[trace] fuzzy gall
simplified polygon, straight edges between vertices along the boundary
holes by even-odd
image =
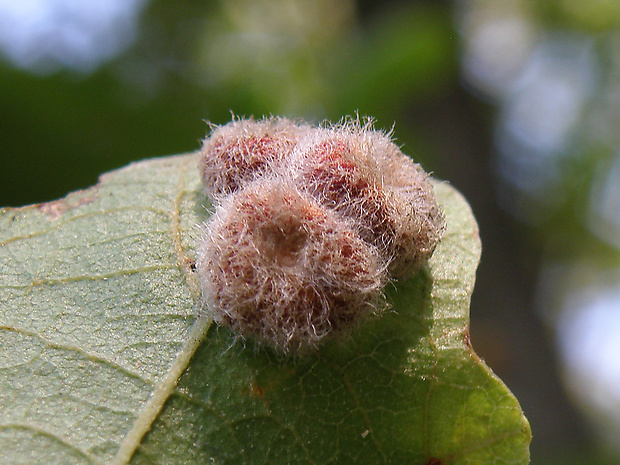
[[[362,322],[385,309],[384,287],[390,280],[403,278],[417,271],[431,256],[445,230],[444,217],[437,203],[428,174],[401,151],[388,134],[375,130],[370,119],[346,119],[338,124],[315,127],[283,118],[273,118],[236,120],[226,125],[215,127],[203,144],[200,169],[205,191],[217,209],[204,226],[203,243],[199,246],[196,268],[202,286],[203,302],[207,312],[217,323],[230,327],[239,337],[251,339],[282,352],[299,354],[315,348],[324,340],[349,334]]]

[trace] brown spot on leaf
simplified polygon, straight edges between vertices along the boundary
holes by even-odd
[[[266,392],[269,388],[269,386],[262,386],[258,384],[254,379],[249,384],[249,388],[246,392],[253,398],[259,400],[264,406],[267,412],[270,412],[270,408],[265,396]]]
[[[95,193],[91,190],[86,190],[84,191],[78,191],[70,194],[64,198],[57,200],[40,204],[37,207],[40,211],[48,216],[50,220],[55,220],[59,218],[68,211],[93,202],[96,198]]]
[[[471,341],[469,326],[466,326],[465,330],[463,334],[463,341],[466,347],[466,348],[470,349],[472,348]]]
[[[254,382],[250,382],[250,393],[253,397],[264,398],[264,391],[262,387],[258,384]]]

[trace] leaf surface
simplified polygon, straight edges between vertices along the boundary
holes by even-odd
[[[469,304],[480,254],[477,226],[467,202],[447,183],[435,183],[437,196],[446,213],[448,230],[428,266],[413,278],[389,288],[390,311],[366,323],[348,341],[334,341],[322,346],[318,353],[302,358],[288,358],[237,340],[231,332],[198,316],[200,290],[193,270],[194,252],[201,233],[198,225],[208,217],[198,175],[196,154],[144,161],[104,175],[96,186],[50,203],[0,211],[0,463],[15,464],[204,464],[379,464],[526,464],[529,460],[530,429],[514,396],[476,355],[469,342]]]

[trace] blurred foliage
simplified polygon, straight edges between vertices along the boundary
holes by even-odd
[[[139,40],[129,52],[90,75],[79,75],[65,70],[49,76],[38,76],[3,65],[0,69],[0,95],[2,119],[0,142],[4,154],[0,182],[0,204],[13,206],[43,201],[94,183],[98,174],[140,158],[195,150],[206,131],[205,119],[220,124],[230,119],[230,112],[241,115],[280,114],[317,120],[338,118],[356,111],[376,117],[380,126],[390,128],[395,121],[402,120],[416,100],[426,102],[456,86],[457,68],[449,5],[422,6],[415,4],[401,8],[387,8],[362,24],[352,2],[306,2],[288,1],[276,7],[272,1],[215,2],[208,8],[189,2],[169,2],[153,1],[143,16]],[[400,143],[413,143],[413,138],[399,137]]]
[[[502,208],[526,226],[525,235],[517,240],[523,255],[516,261],[522,265],[529,260],[533,279],[532,305],[551,331],[558,359],[556,368],[573,403],[588,421],[582,423],[582,432],[565,430],[576,438],[586,435],[605,450],[611,451],[611,458],[586,448],[564,452],[558,447],[543,448],[548,463],[617,463],[620,450],[617,439],[620,432],[620,346],[617,342],[620,329],[620,135],[620,79],[620,2],[605,0],[583,2],[572,0],[553,0],[549,2],[474,0],[456,3],[463,46],[463,68],[473,91],[490,100],[498,110],[494,127],[495,157],[493,161],[497,198]],[[531,418],[534,432],[542,421]]]

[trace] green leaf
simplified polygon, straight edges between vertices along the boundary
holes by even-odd
[[[427,267],[414,278],[390,288],[391,311],[367,323],[348,340],[328,343],[318,353],[302,358],[288,358],[235,339],[234,334],[198,315],[200,292],[192,265],[201,222],[207,218],[206,201],[200,192],[196,154],[145,161],[102,176],[100,184],[55,202],[0,211],[0,464],[175,464],[179,463],[256,464],[528,464],[530,431],[516,399],[473,351],[469,342],[468,311],[480,250],[476,223],[465,200],[446,183],[436,183],[436,191],[447,217],[448,231]]]

